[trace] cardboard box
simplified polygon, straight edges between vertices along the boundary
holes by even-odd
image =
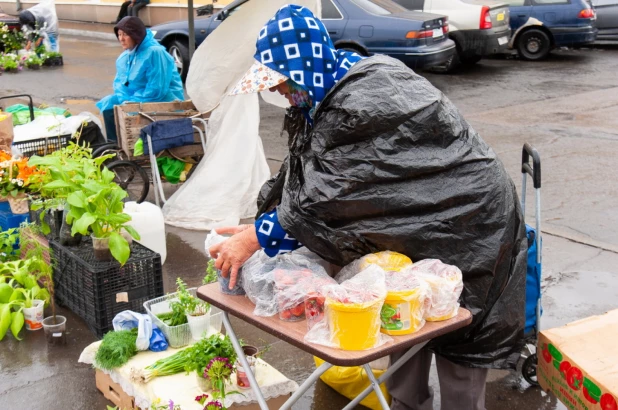
[[[109,375],[97,369],[95,375],[96,387],[103,393],[104,397],[111,401],[116,406],[121,410],[135,410],[135,402],[134,398],[123,391],[122,387],[113,381]],[[267,404],[270,410],[275,410],[280,408],[290,396],[289,394],[267,400]],[[233,410],[260,410],[259,404],[255,403],[245,405],[234,404],[228,409]]]
[[[603,315],[595,316],[571,323],[562,327],[541,331],[539,339],[537,377],[542,388],[555,394],[569,409],[586,410],[618,410],[618,319],[618,310],[613,310]]]

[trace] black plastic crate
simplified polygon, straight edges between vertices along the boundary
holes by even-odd
[[[145,313],[143,306],[144,302],[163,295],[162,265],[160,255],[135,242],[131,245],[131,256],[124,266],[115,261],[104,262],[95,260],[90,238],[85,238],[78,247],[63,247],[55,240],[50,241],[50,247],[53,253],[55,294],[58,303],[65,306],[86,321],[87,325],[98,337],[102,337],[107,331],[113,330],[112,321],[116,314],[125,310]]]
[[[35,155],[42,156],[50,154],[67,146],[71,138],[71,135],[62,135],[60,136],[55,136],[30,140],[18,142],[13,142],[12,145],[20,150],[23,156],[28,157]]]

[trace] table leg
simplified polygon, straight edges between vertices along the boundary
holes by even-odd
[[[409,350],[398,360],[394,363],[377,379],[378,385],[382,383],[387,379],[397,370],[410,359],[415,354],[423,348],[428,342],[424,342],[414,346]],[[365,390],[346,406],[345,406],[343,410],[350,410],[357,406],[364,398],[370,394],[373,389],[373,385],[369,385]],[[369,372],[368,373],[368,377],[370,373],[373,377],[373,372]]]
[[[268,410],[269,408],[263,396],[259,386],[251,369],[241,346],[231,325],[227,311],[222,311],[223,321],[227,334],[230,338],[239,360],[245,370],[250,382],[251,387],[256,396],[257,402],[262,410]]]
[[[319,367],[311,374],[285,403],[281,406],[279,410],[287,410],[292,407],[293,404],[299,400],[302,396],[319,378],[322,374],[332,367],[332,364],[325,362]]]
[[[384,410],[389,410],[390,408],[380,388],[380,382],[376,379],[371,367],[368,363],[363,366],[371,382],[371,386],[375,392],[380,403],[383,409]]]

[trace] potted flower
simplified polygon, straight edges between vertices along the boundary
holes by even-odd
[[[61,53],[51,51],[53,52],[48,52],[44,54],[44,60],[43,65],[48,66],[62,66],[63,64],[63,58]]]
[[[36,181],[40,172],[35,166],[28,166],[28,158],[15,159],[5,151],[1,151],[0,156],[0,196],[8,198],[11,210],[15,214],[21,214],[28,213],[28,204],[26,200],[26,194],[38,190],[38,186],[35,181]]]
[[[19,59],[17,55],[11,53],[7,53],[0,57],[0,68],[5,72],[12,73],[16,73],[21,69],[21,65],[19,63]]]
[[[33,54],[25,58],[24,65],[28,68],[34,70],[39,70],[43,64],[43,60],[35,54]]]
[[[187,290],[186,285],[181,278],[177,278],[177,288],[178,302],[171,302],[174,303],[179,303],[183,307],[191,332],[193,340],[200,340],[207,332],[210,325],[210,305],[202,301],[198,298],[194,296]]]

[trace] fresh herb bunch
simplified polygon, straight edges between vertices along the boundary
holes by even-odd
[[[109,370],[117,368],[127,363],[129,359],[137,354],[136,340],[137,338],[137,328],[129,330],[111,331],[105,335],[95,357],[95,362],[97,367],[104,370]]]
[[[210,259],[207,264],[206,273],[205,277],[203,279],[203,284],[205,285],[216,282],[218,279],[217,274],[217,270],[215,267],[215,261],[214,259]]]
[[[176,309],[182,308],[186,314],[193,316],[200,316],[206,314],[211,306],[194,296],[187,290],[186,284],[181,278],[177,278],[177,290],[178,300],[169,303],[174,311],[174,305],[177,305]]]
[[[209,362],[215,357],[227,357],[233,364],[237,357],[229,336],[222,338],[218,333],[207,338],[202,339],[193,345],[174,354],[165,358],[159,360],[143,369],[133,369],[131,373],[131,379],[135,382],[145,383],[149,382],[152,378],[176,374],[186,371],[196,370],[202,374]]]

